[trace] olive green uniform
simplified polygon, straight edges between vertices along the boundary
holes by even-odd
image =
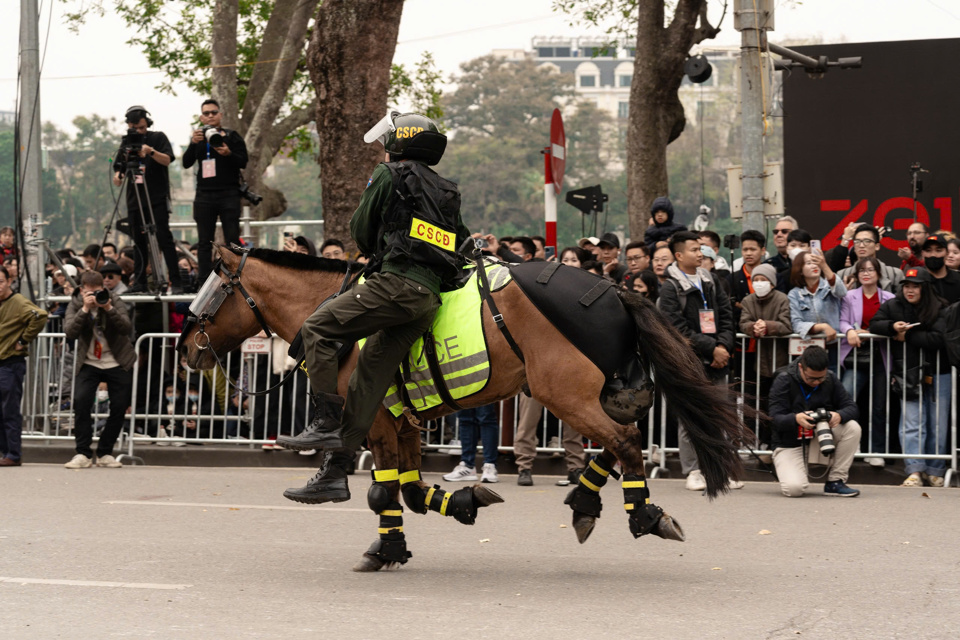
[[[349,382],[343,416],[342,442],[347,450],[356,450],[366,436],[398,368],[415,341],[430,328],[440,303],[441,278],[430,268],[401,257],[386,259],[379,272],[319,309],[305,321],[302,330],[307,368],[314,393],[337,394],[338,361],[336,356],[339,345],[368,337]],[[374,256],[384,248],[383,220],[393,194],[392,178],[389,170],[382,164],[377,167],[350,223],[351,234],[363,255]],[[458,246],[470,235],[458,213],[456,222]]]

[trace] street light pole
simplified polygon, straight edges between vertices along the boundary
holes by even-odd
[[[764,130],[762,65],[760,45],[762,31],[772,29],[773,21],[773,3],[761,0],[737,0],[734,6],[735,28],[741,32],[740,85],[741,105],[742,157],[742,230],[757,230],[765,233],[764,214],[764,164],[763,141]]]
[[[41,298],[44,294],[44,270],[45,256],[42,248],[36,241],[42,240],[41,159],[42,152],[40,138],[41,128],[39,90],[39,53],[38,0],[21,0],[20,63],[21,89],[21,100],[19,110],[20,173],[19,177],[21,226],[24,230],[21,263],[30,269],[36,291]]]

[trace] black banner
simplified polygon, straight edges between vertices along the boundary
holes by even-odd
[[[905,229],[915,220],[910,167],[918,162],[925,172],[918,173],[924,186],[916,204],[916,217],[933,231],[955,229],[954,218],[960,211],[960,126],[960,85],[954,66],[960,58],[960,39],[803,46],[794,49],[814,58],[825,55],[832,61],[840,57],[862,56],[863,68],[847,70],[832,68],[821,78],[810,77],[800,66],[784,74],[784,183],[786,210],[827,249],[836,245],[845,226],[855,221],[893,229],[883,240],[879,258],[900,265],[895,252],[906,244]]]

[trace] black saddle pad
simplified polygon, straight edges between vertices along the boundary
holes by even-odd
[[[510,273],[525,294],[544,316],[579,350],[586,356],[609,378],[637,352],[636,327],[632,318],[621,303],[614,283],[586,271],[554,262],[527,262],[511,265]]]

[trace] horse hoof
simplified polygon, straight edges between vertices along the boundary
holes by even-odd
[[[364,553],[360,561],[351,569],[355,572],[374,572],[378,571],[385,566],[386,562],[373,555]]]
[[[665,539],[685,542],[685,535],[679,523],[667,514],[663,514],[659,521],[657,529],[654,533],[660,537]]]
[[[483,485],[478,484],[473,486],[473,497],[478,507],[485,507],[494,504],[504,502],[503,498],[497,493]]]
[[[579,542],[582,544],[588,539],[595,527],[596,523],[596,518],[592,516],[577,512],[574,512],[573,517],[573,527],[576,533]]]

